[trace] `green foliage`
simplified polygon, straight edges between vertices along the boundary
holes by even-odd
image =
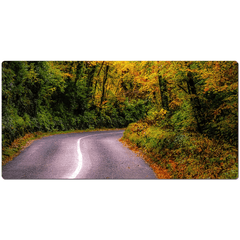
[[[190,105],[189,102],[185,101],[184,102],[181,106],[180,109],[176,110],[173,115],[169,118],[170,123],[173,127],[175,131],[190,131],[194,129],[196,129],[196,123],[193,114],[192,115],[192,110]]]
[[[129,103],[128,98],[125,102],[125,107],[123,111],[123,113],[125,117],[125,119],[128,124],[134,122],[135,122],[140,119],[143,118],[147,110],[147,107],[145,101],[140,99],[141,100],[133,100],[130,102]]]
[[[52,115],[46,110],[45,109],[41,109],[41,111],[37,113],[37,125],[35,127],[35,131],[44,131],[42,132],[52,131],[54,128],[54,124],[55,126],[53,119],[52,120]]]
[[[238,140],[238,134],[237,136],[238,128],[238,96],[237,89],[233,89],[232,91],[224,92],[209,91],[205,95],[205,108],[209,108],[205,115],[207,120],[206,122],[205,133],[209,136],[217,136],[224,139],[228,142],[237,146]]]
[[[2,118],[2,133],[3,141],[2,139],[3,146],[7,144],[9,144],[17,137],[21,136],[26,132],[28,131],[31,125],[29,117],[26,113],[24,116],[25,117],[21,117],[17,114],[17,110],[13,108],[8,108],[10,109],[6,109],[5,115]]]

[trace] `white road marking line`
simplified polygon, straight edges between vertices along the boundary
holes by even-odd
[[[77,146],[78,160],[78,165],[75,171],[74,172],[69,178],[75,178],[78,174],[80,171],[82,167],[82,155],[80,149],[80,142],[81,138],[79,138],[77,142]]]
[[[76,169],[73,174],[69,177],[71,179],[76,178],[76,177],[79,173],[81,171],[82,165],[82,154],[80,148],[80,143],[81,139],[88,137],[101,135],[106,134],[116,134],[116,132],[112,133],[103,133],[91,135],[86,136],[78,139],[77,144],[78,161],[78,165]]]

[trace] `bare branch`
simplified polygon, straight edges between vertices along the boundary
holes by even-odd
[[[188,93],[183,87],[178,84],[176,85],[181,88],[183,91],[184,89],[184,92],[188,94]]]

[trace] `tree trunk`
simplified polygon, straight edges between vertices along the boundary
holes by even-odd
[[[96,78],[95,85],[93,88],[94,88],[92,96],[93,99],[95,94],[96,93],[97,85],[97,83],[98,83]],[[104,64],[104,61],[103,61],[97,74],[97,77],[99,77],[99,76]]]
[[[109,68],[109,65],[106,66],[105,74],[103,79],[102,94],[101,98],[100,107],[102,106],[102,102],[104,101],[105,95],[105,85],[107,80],[107,76]]]
[[[167,84],[165,78],[164,80],[160,74],[158,75],[159,83],[160,90],[161,96],[161,100],[163,109],[167,110],[168,112],[169,110],[169,106],[167,92]]]
[[[190,96],[190,98],[191,104],[193,108],[194,116],[197,122],[198,131],[201,133],[203,133],[204,118],[203,117],[202,110],[199,98],[197,94],[196,88],[195,85],[191,72],[188,72],[187,77],[188,77],[187,82],[188,92]]]
[[[77,68],[75,82],[75,87],[77,82],[79,79],[80,79],[82,75],[84,62],[80,62],[77,64]]]
[[[96,66],[92,66],[90,70],[88,72],[87,86],[88,98],[92,98],[92,94],[93,80],[96,68]]]

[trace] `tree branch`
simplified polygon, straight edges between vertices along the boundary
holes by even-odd
[[[184,92],[188,94],[188,93],[183,87],[178,84],[176,85],[181,88],[183,91],[184,89]]]
[[[97,75],[97,78],[99,76],[100,72],[101,71],[104,64],[104,61],[103,61],[99,71]]]

